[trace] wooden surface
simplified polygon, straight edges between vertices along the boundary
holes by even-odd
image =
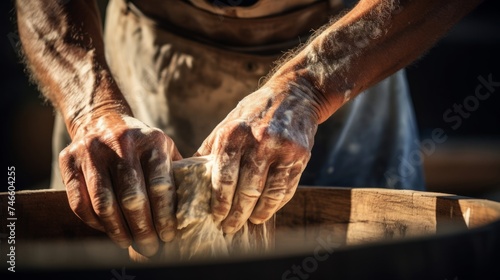
[[[104,233],[91,228],[81,221],[70,209],[67,196],[65,190],[35,190],[31,191],[17,191],[15,197],[16,199],[14,204],[16,221],[16,239],[41,241],[57,239],[72,240],[79,240],[82,238],[92,238],[107,237]],[[2,221],[6,220],[8,216],[6,211],[8,199],[7,193],[0,193],[0,205],[6,206],[2,208],[1,217]]]
[[[278,239],[314,240],[319,236],[327,236],[334,237],[339,246],[359,244],[370,242],[407,237],[414,237],[467,229],[491,223],[500,219],[500,203],[486,200],[475,199],[447,194],[405,190],[337,188],[301,187],[294,197],[277,215],[277,231],[285,232]]]
[[[27,276],[59,274],[76,279],[95,277],[109,280],[114,276],[108,272],[113,268],[125,267],[136,275],[143,275],[149,279],[163,279],[153,276],[171,273],[180,273],[185,276],[200,274],[199,269],[207,271],[222,270],[228,275],[246,271],[241,280],[273,275],[279,278],[293,265],[313,260],[319,249],[328,257],[315,271],[315,275],[380,276],[386,277],[417,274],[404,278],[417,280],[419,276],[432,280],[432,275],[437,275],[442,278],[454,279],[452,274],[463,276],[485,273],[500,273],[497,263],[500,259],[500,203],[446,194],[410,191],[378,189],[325,188],[300,186],[293,199],[276,214],[276,251],[266,256],[251,256],[244,258],[209,260],[199,263],[156,263],[146,266],[130,262],[126,251],[119,249],[107,239],[105,235],[86,226],[70,210],[65,192],[48,190],[16,192],[16,251],[18,263],[26,268],[19,273]],[[0,205],[6,205],[7,193],[0,193]],[[6,213],[2,210],[0,218],[3,222],[7,219]],[[6,252],[6,243],[2,242],[1,253]],[[357,270],[356,266],[363,266],[369,270]]]
[[[488,224],[500,219],[500,203],[487,200],[476,199],[446,194],[401,190],[335,188],[301,186],[288,204],[277,213],[275,223],[277,234],[276,247],[288,246],[288,241],[304,242],[322,236],[334,237],[339,246],[361,244],[383,240],[434,234],[457,230],[463,230]],[[70,209],[65,191],[57,190],[34,190],[16,192],[16,238],[35,241],[56,240],[107,239],[106,234],[88,227]],[[7,205],[7,193],[0,193],[0,205]],[[2,212],[0,219],[5,221],[7,217],[6,212]]]

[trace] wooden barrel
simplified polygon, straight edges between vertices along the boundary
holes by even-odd
[[[126,250],[119,249],[102,233],[89,228],[75,216],[69,208],[65,192],[52,190],[20,191],[16,193],[15,250],[16,276],[61,277],[72,279],[165,279],[171,277],[175,279],[189,279],[203,277],[246,279],[322,279],[326,278],[383,279],[500,279],[500,203],[492,201],[439,193],[368,188],[364,189],[301,186],[289,203],[275,215],[275,250],[265,255],[251,255],[234,258],[209,259],[195,262],[163,262],[138,263],[130,261]],[[0,200],[2,208],[0,220],[5,224],[9,217],[6,211],[9,199],[7,193],[0,193]],[[11,246],[6,242],[11,234],[8,230],[2,238],[1,247],[2,258],[8,254]],[[6,262],[2,260],[2,274],[8,273]]]

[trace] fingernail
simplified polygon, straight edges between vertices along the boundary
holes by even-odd
[[[226,227],[224,230],[225,233],[228,234],[234,234],[235,232],[235,228],[233,227]]]
[[[159,247],[158,242],[155,238],[155,240],[145,241],[141,242],[140,246],[142,254],[149,257],[155,255]]]
[[[254,224],[259,225],[257,224],[261,224],[265,222],[265,220],[260,218],[251,218],[253,217],[249,218],[249,221]]]
[[[174,231],[170,229],[167,229],[162,231],[160,236],[163,242],[169,242],[173,240],[175,236],[175,231]]]
[[[122,242],[118,242],[118,246],[122,248],[123,249],[127,249],[131,244],[131,242],[124,241]]]
[[[158,247],[152,244],[147,244],[149,245],[142,246],[142,251],[144,255],[149,257],[154,255],[157,251]]]
[[[233,226],[223,226],[223,232],[227,234],[234,234],[237,230],[237,228]]]

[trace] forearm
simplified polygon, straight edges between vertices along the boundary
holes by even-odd
[[[62,114],[69,132],[72,137],[81,124],[88,118],[94,118],[104,112],[115,111],[119,113],[131,114],[130,109],[113,79],[105,59],[100,16],[95,1],[78,0],[66,1],[16,0],[16,6],[18,27],[26,62],[33,76],[43,93]]]
[[[344,104],[364,90],[411,63],[427,50],[454,24],[479,4],[479,0],[449,1],[420,0],[416,1],[363,0],[348,13],[322,31],[299,52],[279,68],[273,77],[277,79],[296,82],[305,92],[311,96],[317,113],[319,124],[325,120]]]

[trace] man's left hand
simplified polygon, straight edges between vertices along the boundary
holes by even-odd
[[[212,209],[215,219],[222,222],[223,232],[231,234],[240,229],[248,219],[253,223],[258,224],[265,222],[270,218],[293,197],[303,171],[310,157],[318,121],[318,116],[314,100],[311,99],[310,89],[291,82],[282,86],[277,83],[268,83],[260,89],[244,98],[211,133],[198,150],[196,156],[212,155],[214,160],[212,172]]]

